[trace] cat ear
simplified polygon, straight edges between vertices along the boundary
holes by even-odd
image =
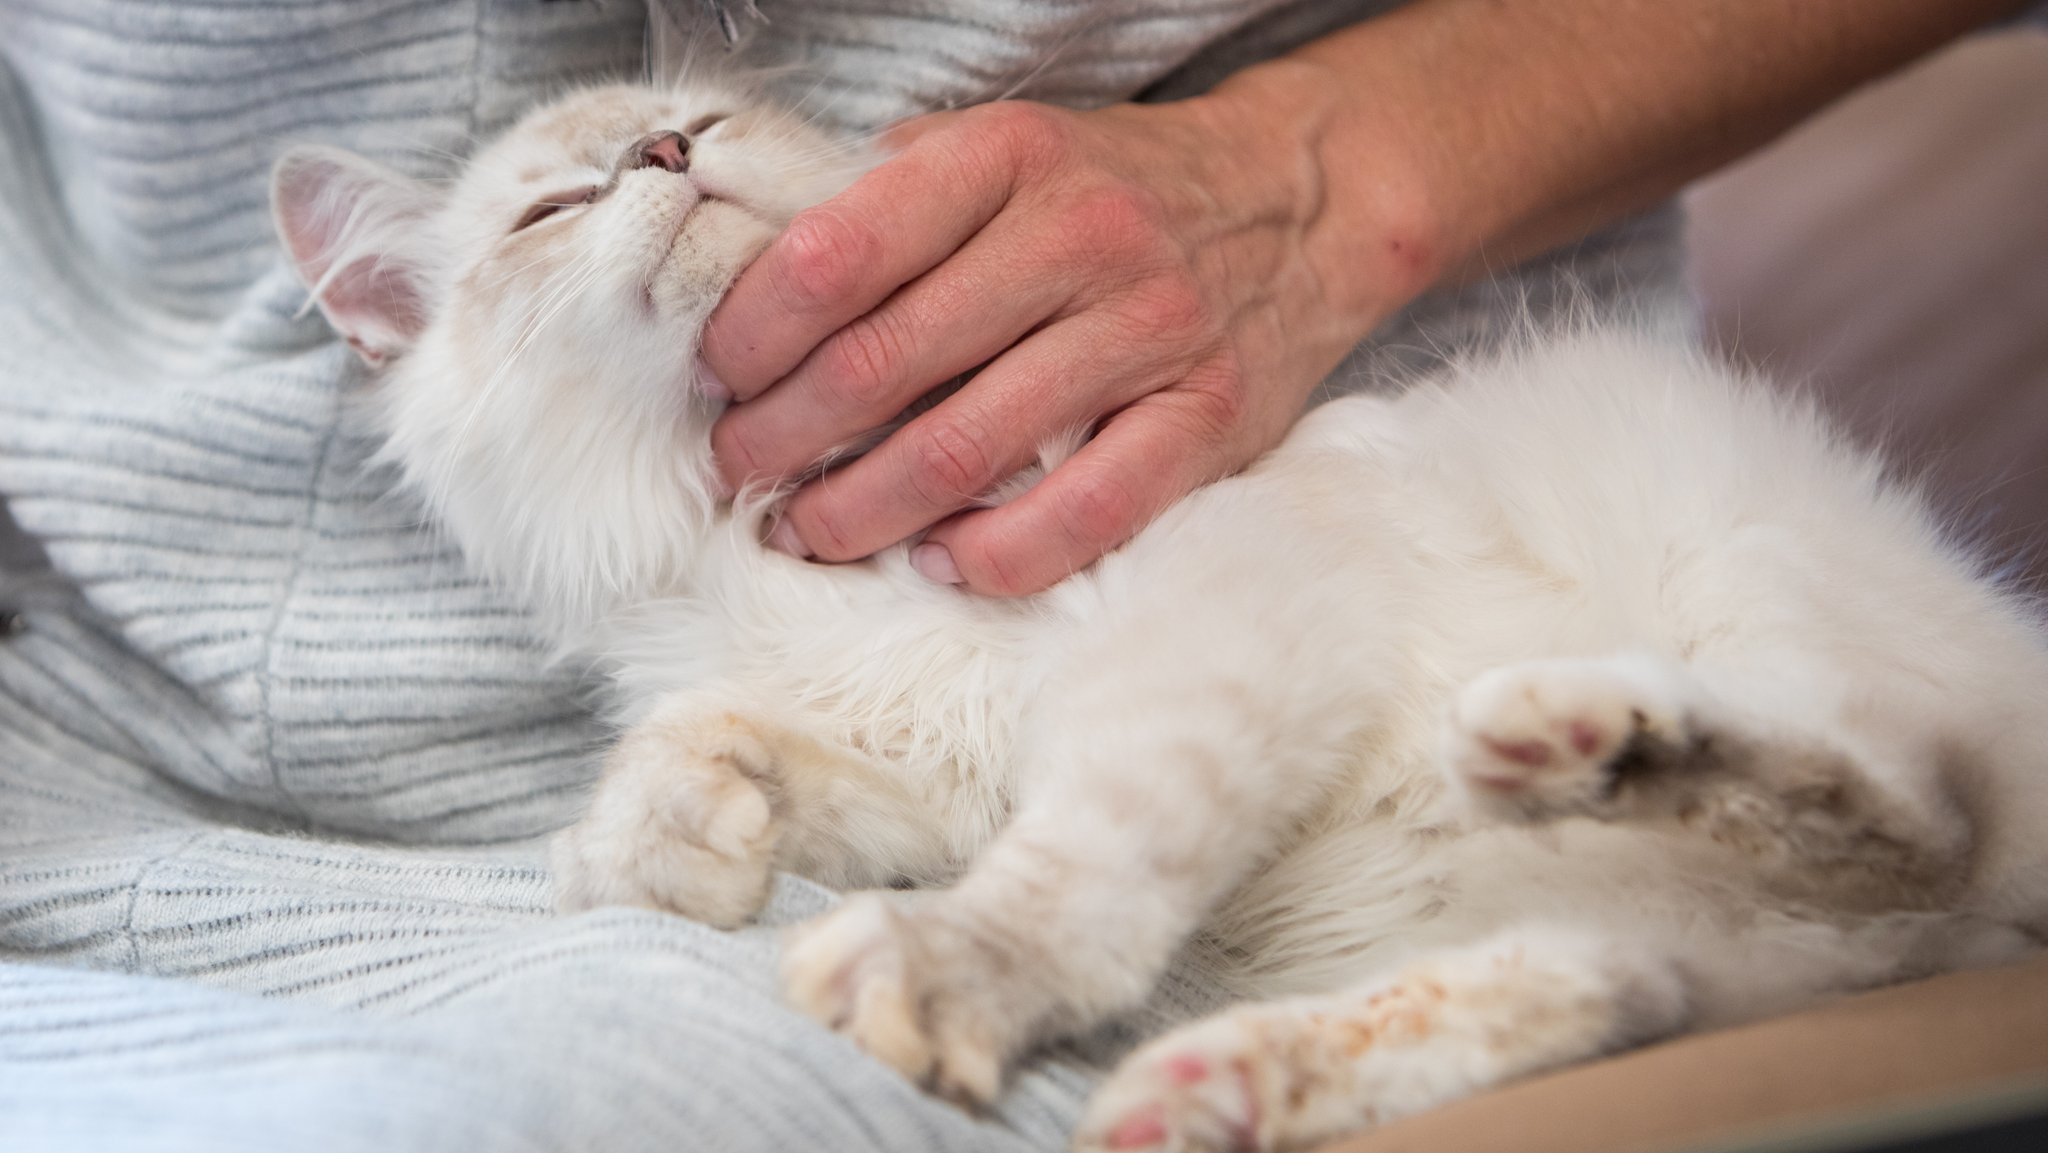
[[[323,313],[366,363],[374,367],[410,346],[426,322],[425,294],[419,263],[423,238],[419,231],[433,208],[433,196],[424,184],[343,150],[310,147],[293,149],[280,158],[272,173],[271,192],[275,223],[286,250]]]

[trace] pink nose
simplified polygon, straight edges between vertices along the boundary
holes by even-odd
[[[627,154],[625,168],[659,167],[671,173],[682,173],[688,170],[689,140],[675,131],[663,131],[650,134],[634,144]]]

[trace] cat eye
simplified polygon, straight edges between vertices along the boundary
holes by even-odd
[[[682,129],[682,134],[686,137],[694,137],[708,130],[712,127],[730,118],[731,113],[725,112],[720,112],[701,116]]]
[[[555,194],[531,205],[510,231],[516,233],[565,209],[587,203],[594,197],[596,190],[592,187],[574,191]]]

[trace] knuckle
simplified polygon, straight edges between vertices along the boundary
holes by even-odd
[[[787,515],[798,522],[799,536],[810,546],[816,558],[830,562],[838,562],[857,559],[864,554],[854,547],[850,527],[839,513],[823,500],[800,507],[792,507]]]
[[[1228,401],[1210,401],[1204,397],[1194,404],[1181,406],[1178,422],[1192,451],[1187,467],[1197,471],[1188,477],[1188,484],[1205,483],[1241,469],[1268,446],[1237,423],[1233,423]]]
[[[1054,506],[1063,529],[1076,544],[1093,549],[1107,548],[1123,540],[1135,527],[1143,511],[1135,494],[1127,484],[1111,476],[1099,474],[1060,490]]]
[[[1230,362],[1212,363],[1192,373],[1179,389],[1185,418],[1194,426],[1192,431],[1206,442],[1224,441],[1247,420],[1250,398],[1242,375]]]
[[[1024,573],[1006,552],[986,541],[978,540],[956,539],[948,544],[963,572],[970,575],[975,588],[983,593],[1001,596],[1017,596],[1036,591],[1038,586],[1027,580]]]
[[[1091,249],[1133,257],[1155,255],[1163,230],[1160,208],[1152,196],[1122,184],[1110,184],[1076,194],[1067,211],[1076,240]]]
[[[947,505],[980,495],[994,480],[992,457],[980,438],[969,426],[957,421],[931,421],[915,441],[910,480],[922,498],[934,505]]]
[[[765,475],[762,458],[738,420],[725,420],[715,425],[712,432],[712,446],[714,458],[722,463],[725,474],[743,483]]]
[[[976,110],[977,129],[1017,166],[1028,167],[1052,161],[1066,152],[1069,145],[1069,129],[1065,116],[1058,110],[1046,105],[1024,100],[1008,100],[982,106]]]
[[[890,407],[895,379],[906,361],[906,345],[901,326],[885,314],[873,313],[849,323],[833,340],[826,368],[830,389],[852,409],[867,413]]]
[[[1177,344],[1200,340],[1211,335],[1216,326],[1212,311],[1202,292],[1189,277],[1176,275],[1155,278],[1133,289],[1125,304],[1125,318],[1137,338]]]
[[[835,304],[856,290],[863,272],[879,256],[879,241],[871,230],[838,213],[820,208],[799,214],[788,227],[782,243],[786,254],[783,279],[790,306],[808,311]]]

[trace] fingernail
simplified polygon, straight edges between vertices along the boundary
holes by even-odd
[[[963,583],[964,579],[949,551],[945,546],[933,543],[924,543],[912,549],[909,558],[912,568],[922,576],[935,583],[954,585]]]
[[[733,397],[732,391],[721,382],[700,354],[695,360],[695,371],[698,387],[703,395],[714,401],[730,401]]]
[[[798,536],[790,522],[785,519],[777,522],[770,531],[765,542],[768,547],[800,559],[810,559],[813,553]]]

